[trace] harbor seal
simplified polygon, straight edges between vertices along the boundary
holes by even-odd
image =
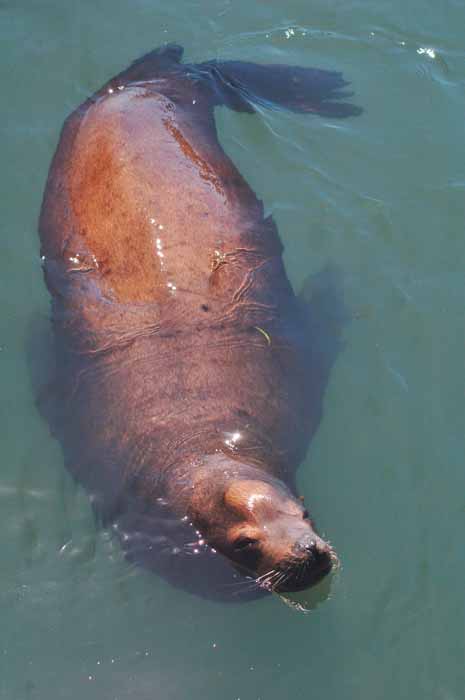
[[[295,470],[302,460],[321,415],[322,392],[330,363],[317,363],[306,306],[295,296],[282,262],[282,247],[273,218],[264,214],[263,205],[221,147],[215,130],[214,109],[220,105],[252,114],[257,104],[334,117],[356,115],[360,110],[342,100],[346,83],[339,73],[281,65],[266,66],[234,61],[182,64],[182,48],[172,44],[144,56],[106,84],[67,118],[48,176],[40,218],[41,253],[46,283],[51,295],[55,351],[54,400],[42,402],[54,435],[61,441],[68,469],[90,494],[99,519],[119,534],[128,558],[148,566],[184,588],[222,597],[240,573],[253,581],[255,590],[295,591],[313,585],[329,572],[336,557],[330,545],[319,535],[295,487]]]

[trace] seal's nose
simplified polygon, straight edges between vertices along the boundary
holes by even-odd
[[[315,556],[318,554],[318,550],[316,541],[312,539],[308,542],[304,544],[304,550],[310,554],[310,555]]]
[[[324,541],[319,538],[318,539],[314,537],[306,538],[297,543],[294,550],[296,554],[303,555],[312,559],[317,560],[329,556],[329,548]]]
[[[279,591],[296,591],[305,589],[317,583],[330,572],[333,566],[331,548],[324,540],[314,533],[309,533],[295,543],[292,552],[293,556],[289,561],[286,571],[287,575],[285,580],[279,587]]]

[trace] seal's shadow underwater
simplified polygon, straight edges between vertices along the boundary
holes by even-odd
[[[51,390],[39,403],[63,449],[67,467],[91,495],[94,510],[104,526],[114,528],[129,559],[154,570],[174,584],[207,597],[238,600],[271,591],[298,591],[322,580],[337,559],[333,549],[316,532],[312,519],[296,492],[295,472],[321,419],[323,397],[329,374],[340,348],[345,315],[336,272],[326,268],[299,297],[294,294],[282,263],[282,247],[273,218],[264,216],[262,204],[220,146],[216,133],[213,108],[221,105],[252,113],[256,104],[339,118],[357,115],[362,110],[345,101],[347,84],[339,73],[293,66],[211,61],[200,64],[181,64],[182,48],[171,44],[139,59],[80,106],[67,119],[49,172],[39,224],[45,281],[52,297],[54,376]],[[255,580],[255,585],[236,585],[239,576]]]

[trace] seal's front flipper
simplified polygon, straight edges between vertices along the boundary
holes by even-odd
[[[254,112],[253,104],[258,104],[271,108],[284,108],[295,112],[314,113],[324,116],[341,118],[358,115],[362,112],[361,108],[343,100],[353,94],[345,90],[349,83],[344,80],[341,73],[320,69],[278,64],[263,65],[238,61],[211,61],[198,65],[199,70],[209,73],[214,80],[214,91],[217,104],[224,104],[238,111]]]
[[[331,371],[344,346],[343,335],[344,328],[350,320],[350,315],[344,301],[343,290],[343,274],[337,266],[330,264],[307,280],[299,296],[299,300],[305,324],[306,336],[306,343],[308,350],[308,371],[309,389],[312,393],[313,399],[313,412],[310,429],[312,437],[316,431],[322,416],[323,402]]]

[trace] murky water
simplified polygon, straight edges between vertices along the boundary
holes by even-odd
[[[394,698],[457,700],[465,695],[465,634],[464,341],[465,52],[464,47],[465,4],[457,2],[336,2],[154,1],[12,2],[0,2],[2,89],[2,249],[0,280],[2,311],[0,318],[1,436],[0,698],[7,700],[69,699],[264,700],[319,697],[355,700]],[[75,487],[63,468],[61,452],[35,410],[29,367],[46,362],[32,328],[48,317],[48,301],[39,266],[36,223],[47,170],[64,116],[93,90],[137,56],[167,40],[183,44],[188,61],[222,58],[289,63],[343,70],[365,113],[343,122],[282,112],[262,112],[254,116],[219,110],[218,123],[224,145],[276,219],[286,250],[286,263],[296,289],[330,260],[344,268],[347,302],[355,317],[346,332],[346,346],[333,371],[320,430],[300,471],[300,485],[322,531],[335,545],[344,564],[326,596],[305,616],[273,597],[232,607],[195,598],[127,564],[109,534],[96,530],[86,495]]]

